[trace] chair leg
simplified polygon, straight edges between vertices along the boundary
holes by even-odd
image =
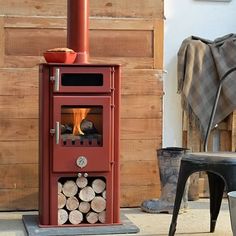
[[[219,176],[213,173],[207,172],[208,176],[209,183],[210,197],[210,232],[214,232],[218,215],[220,210],[223,194],[225,185],[224,180]]]
[[[181,165],[179,172],[179,174],[177,186],[175,201],[174,206],[172,218],[171,224],[169,230],[169,236],[174,236],[176,230],[177,220],[178,215],[182,199],[185,187],[185,185],[191,173],[189,173],[189,176],[186,172],[186,169]]]

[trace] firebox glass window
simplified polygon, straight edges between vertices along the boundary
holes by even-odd
[[[72,74],[74,73],[64,73],[66,74],[62,74],[61,81],[62,86],[103,86],[103,74],[97,73],[78,73]]]
[[[103,145],[103,106],[61,106],[61,142],[63,146],[77,146],[84,147],[88,146],[95,147]]]

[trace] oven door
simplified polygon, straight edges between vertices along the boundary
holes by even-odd
[[[51,79],[54,83],[54,87],[53,89],[54,93],[66,93],[64,92],[71,93],[75,92],[84,93],[110,93],[113,87],[112,82],[112,67],[53,67],[51,74]]]
[[[110,171],[112,160],[111,146],[112,144],[111,140],[112,128],[112,113],[111,98],[108,96],[53,96],[53,129],[51,130],[53,134],[52,143],[53,141],[53,172],[76,172],[99,171]]]

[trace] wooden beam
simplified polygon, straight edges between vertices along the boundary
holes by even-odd
[[[152,161],[157,159],[157,154],[156,150],[160,148],[161,148],[161,141],[162,143],[161,136],[157,139],[145,140],[141,139],[137,140],[121,140],[121,151],[120,158],[122,162],[125,161],[132,161],[136,162],[137,161]]]
[[[0,164],[0,176],[1,180],[0,185],[0,189],[8,189],[29,188],[37,188],[38,186],[38,164],[17,164],[13,163],[15,164],[8,164],[4,165]]]
[[[32,96],[38,96],[38,69],[21,68],[0,68],[0,95],[3,96],[28,96],[29,94]]]
[[[163,18],[163,14],[164,2],[163,0],[145,0],[145,6],[143,0],[108,0],[110,1],[104,0],[91,0],[91,15],[96,16],[103,16],[118,17],[137,18],[141,17],[150,18]]]
[[[14,189],[0,189],[0,207],[1,211],[8,211],[27,210],[37,210],[38,208],[38,188],[16,188]]]
[[[155,159],[151,161],[127,161],[121,161],[121,173],[122,171],[121,180],[121,186],[125,186],[129,185],[136,186],[138,187],[142,182],[142,185],[154,185],[158,183],[159,183],[159,173],[157,163],[157,159]]]
[[[122,87],[121,92],[124,95],[154,95],[161,97],[163,96],[163,90],[162,73],[158,73],[160,72],[156,70],[147,70],[143,69],[145,70],[123,70],[121,84]]]
[[[90,20],[90,27],[89,25],[90,30],[115,30],[113,29],[122,30],[129,30],[133,31],[138,30],[154,30],[154,21],[150,19],[140,18],[112,18],[107,17],[105,18],[91,17]],[[42,17],[26,16],[28,17],[22,16],[4,16],[5,22],[5,28],[23,28],[28,29],[26,28],[32,29],[36,28],[45,29],[67,29],[67,19],[64,17]]]
[[[37,164],[38,162],[38,141],[18,141],[12,140],[14,141],[1,141],[0,144],[0,162],[2,165],[11,164]]]
[[[90,57],[90,62],[96,64],[104,64],[108,62],[112,64],[120,64],[124,70],[125,68],[132,69],[153,69],[153,58],[147,57],[96,57]],[[43,57],[44,56],[16,56],[13,55],[9,56],[5,56],[4,59],[4,68],[33,68],[37,69],[39,63],[44,63],[45,61]]]
[[[119,30],[92,30],[90,36],[90,51],[92,56],[119,57],[153,57],[153,51],[152,53],[153,44],[152,31],[136,30],[137,31]],[[41,30],[37,28],[35,29],[6,28],[6,32],[5,36],[6,38],[5,51],[6,55],[31,56],[38,56],[42,55],[48,48],[61,47],[66,47],[66,34],[65,30],[57,29],[43,29]],[[106,44],[103,42],[106,41]]]
[[[160,195],[160,185],[161,184],[157,183],[154,185],[141,185],[137,187],[138,186],[125,186],[121,187],[121,206],[124,207],[140,207],[142,201],[149,199],[158,198]]]
[[[141,95],[123,95],[121,101],[121,110],[122,118],[131,118],[135,119],[142,118],[155,118],[160,119],[162,116],[162,100],[160,97],[158,100],[156,95],[145,95],[139,94]],[[0,107],[0,112],[1,110],[1,105]]]
[[[0,109],[1,119],[4,118],[36,118],[36,120],[39,116],[38,105],[38,96],[29,96],[21,95],[15,96],[17,95],[13,96],[0,96]],[[30,90],[29,93],[30,95]]]
[[[16,141],[14,140],[23,141],[34,141],[38,140],[38,119],[9,119],[0,118],[0,126],[1,132],[0,141]]]
[[[125,140],[136,139],[141,139],[141,138],[145,140],[148,139],[158,139],[161,135],[162,128],[162,124],[161,119],[121,119],[121,139]]]
[[[110,30],[114,29],[121,30],[129,30],[133,31],[138,30],[144,30],[153,31],[154,27],[153,21],[152,19],[140,18],[91,18],[90,21],[90,28],[91,30],[98,29],[103,30],[101,29]]]
[[[123,69],[122,74],[122,90],[121,88],[122,95],[155,95],[159,97],[163,97],[163,89],[162,74],[159,70],[145,69],[133,69],[128,67]],[[0,77],[2,78],[0,81],[0,94],[6,96],[6,95],[13,96],[11,95],[28,96],[26,95],[34,96],[34,95],[38,96],[38,68],[34,67],[35,68],[0,68]]]
[[[90,0],[90,16],[111,17],[116,17],[138,18],[142,17],[149,18],[163,18],[163,10],[164,0],[145,0],[145,7],[143,0],[105,0]],[[1,7],[0,10],[0,15],[16,15],[39,16],[47,16],[49,15],[58,17],[59,16],[66,16],[67,7],[66,0],[51,0],[43,1],[33,0],[29,1],[17,0],[7,0],[9,1],[0,0]]]

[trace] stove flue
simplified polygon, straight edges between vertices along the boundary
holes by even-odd
[[[67,3],[68,8],[67,11],[67,47],[73,49],[76,53],[77,51],[77,57],[74,63],[80,64],[84,64],[88,63],[89,53],[89,0],[68,0]]]

